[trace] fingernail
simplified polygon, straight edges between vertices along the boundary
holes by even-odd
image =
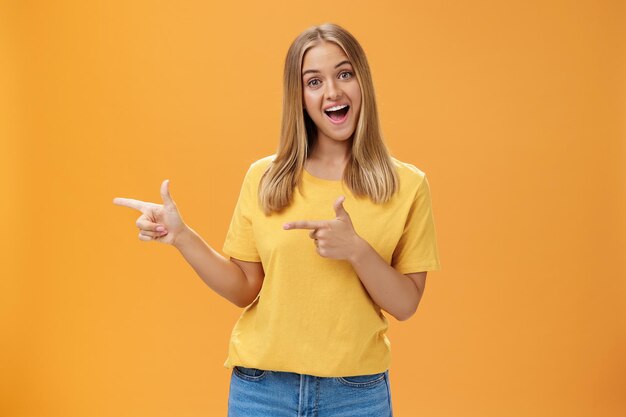
[[[157,226],[156,231],[161,232],[165,230],[166,229],[162,226]]]

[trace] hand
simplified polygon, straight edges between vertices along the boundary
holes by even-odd
[[[178,236],[187,228],[180,215],[175,204],[170,195],[169,190],[169,179],[162,182],[160,191],[163,205],[133,199],[123,198],[115,198],[113,201],[114,204],[131,208],[139,211],[143,214],[137,219],[136,224],[139,229],[139,239],[143,241],[156,241],[168,244],[174,245]]]
[[[337,217],[333,220],[319,221],[298,221],[286,223],[282,226],[285,230],[300,229],[310,229],[309,237],[314,240],[317,252],[320,256],[328,258],[343,260],[351,260],[354,256],[361,238],[359,237],[354,228],[349,215],[343,206],[345,198],[341,195],[334,204],[334,209]]]

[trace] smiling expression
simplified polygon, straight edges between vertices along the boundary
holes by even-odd
[[[317,127],[317,140],[345,141],[351,138],[355,130],[359,115],[361,104],[361,91],[353,68],[348,58],[344,52],[337,44],[330,42],[322,42],[308,50],[304,55],[302,69],[303,93],[303,102],[305,110]]]

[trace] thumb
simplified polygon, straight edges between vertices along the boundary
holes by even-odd
[[[165,206],[166,205],[174,205],[174,203],[169,191],[169,179],[167,179],[162,182],[160,190],[162,200]]]
[[[337,217],[340,218],[349,218],[349,216],[343,205],[344,200],[345,202],[345,196],[341,196],[335,201],[334,205],[334,209]]]

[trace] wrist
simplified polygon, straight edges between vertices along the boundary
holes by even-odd
[[[172,243],[172,247],[173,246],[179,250],[181,250],[192,240],[195,233],[191,228],[186,225],[184,225],[180,232],[176,236]]]
[[[348,260],[354,267],[369,255],[368,254],[372,248],[366,240],[357,235],[355,241],[351,255]]]

